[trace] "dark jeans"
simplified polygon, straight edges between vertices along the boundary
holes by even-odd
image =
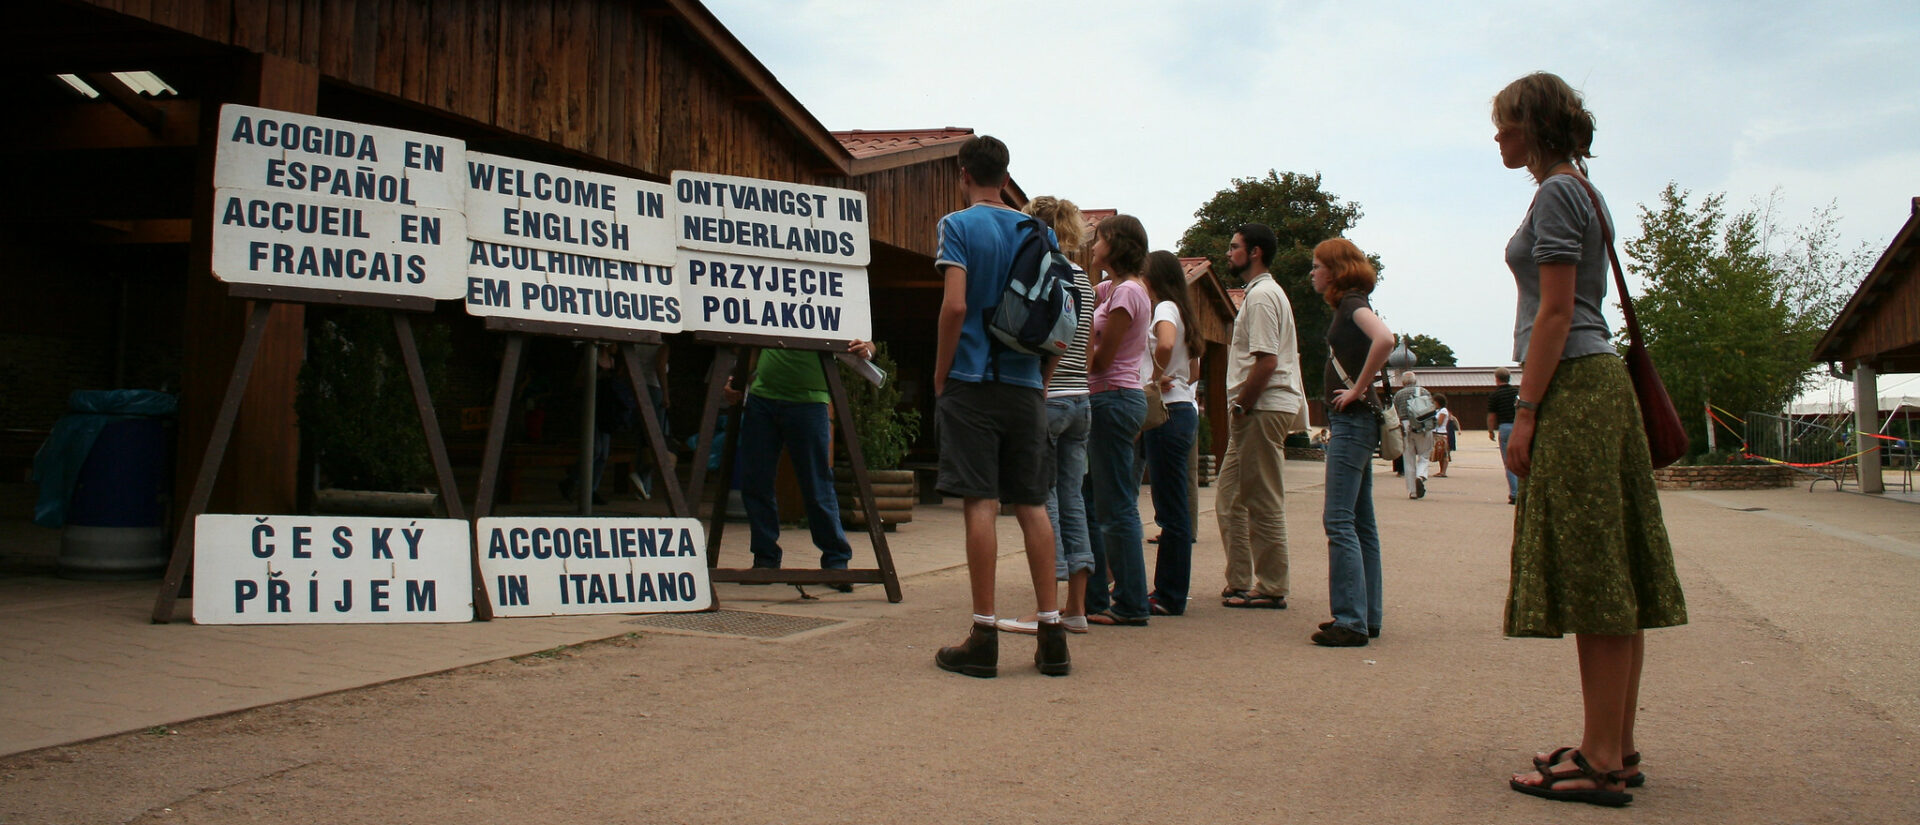
[[[1156,523],[1161,531],[1154,576],[1153,600],[1174,615],[1183,613],[1187,603],[1191,574],[1192,547],[1195,539],[1195,513],[1189,494],[1189,458],[1197,431],[1197,411],[1192,403],[1180,402],[1167,405],[1169,415],[1166,423],[1143,434]]]
[[[1141,522],[1138,507],[1138,477],[1134,464],[1134,442],[1146,413],[1145,392],[1134,388],[1093,393],[1091,399],[1093,416],[1089,454],[1089,477],[1092,488],[1091,524],[1097,559],[1103,559],[1113,581],[1110,610],[1122,619],[1149,617]],[[1089,585],[1088,608],[1091,614],[1109,602],[1099,564]]]
[[[828,451],[830,425],[828,403],[794,402],[751,396],[747,397],[739,447],[742,458],[741,491],[750,526],[753,563],[756,567],[780,567],[783,552],[778,543],[780,527],[774,484],[779,454],[784,445],[790,457],[805,503],[812,539],[821,552],[822,569],[846,569],[852,553],[841,524]]]

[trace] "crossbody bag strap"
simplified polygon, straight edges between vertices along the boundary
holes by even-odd
[[[1588,195],[1594,211],[1595,219],[1600,221],[1612,271],[1630,340],[1633,345],[1643,345],[1641,332],[1614,243],[1613,233],[1596,190],[1582,175],[1570,175],[1581,185]]]

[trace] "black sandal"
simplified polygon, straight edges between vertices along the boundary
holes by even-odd
[[[1610,790],[1605,787],[1612,784],[1624,785],[1627,779],[1623,770],[1604,772],[1594,769],[1577,749],[1573,749],[1571,755],[1574,768],[1563,771],[1553,771],[1550,766],[1537,771],[1541,778],[1540,784],[1523,783],[1517,778],[1510,779],[1510,787],[1515,791],[1549,800],[1576,802],[1609,807],[1621,807],[1633,801],[1632,795],[1620,790]],[[1584,779],[1593,783],[1597,787],[1577,789],[1556,789],[1560,782]]]
[[[1538,757],[1533,760],[1536,770],[1543,773],[1553,765],[1563,761],[1569,752],[1577,752],[1577,747],[1562,747],[1552,752],[1544,760]],[[1636,788],[1644,786],[1646,782],[1646,776],[1644,772],[1637,771],[1625,778],[1625,783],[1628,788]],[[1641,763],[1641,755],[1638,751],[1625,755],[1622,760],[1623,770],[1638,768]]]

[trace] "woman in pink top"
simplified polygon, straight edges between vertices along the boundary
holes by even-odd
[[[1146,626],[1150,616],[1138,501],[1138,478],[1134,465],[1134,443],[1146,415],[1146,401],[1141,379],[1152,303],[1140,275],[1147,259],[1148,241],[1143,225],[1132,215],[1116,215],[1102,220],[1095,230],[1091,269],[1110,273],[1114,280],[1094,314],[1089,350],[1088,379],[1093,419],[1088,447],[1092,535],[1097,565],[1086,598],[1089,624]],[[1111,572],[1111,592],[1105,573]]]

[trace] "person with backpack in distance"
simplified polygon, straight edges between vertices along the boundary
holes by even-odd
[[[1401,375],[1402,389],[1394,394],[1393,402],[1401,423],[1404,441],[1404,475],[1410,500],[1425,497],[1430,464],[1434,445],[1438,411],[1430,392],[1419,385],[1417,374],[1409,370]]]
[[[940,669],[981,678],[996,677],[999,643],[995,612],[995,579],[998,550],[995,523],[1002,501],[1010,505],[1020,528],[1037,607],[1036,668],[1043,674],[1062,677],[1070,672],[1069,652],[1054,580],[1054,540],[1045,505],[1054,480],[1047,449],[1048,429],[1041,355],[1009,347],[991,321],[1014,281],[1035,276],[1016,270],[1016,258],[1045,259],[1046,280],[1054,281],[1056,246],[1050,230],[1002,201],[1009,160],[1007,145],[984,134],[965,141],[958,154],[965,208],[942,217],[938,225],[936,265],[944,280],[933,378],[939,446],[938,491],[962,499],[965,545],[973,613],[968,637],[959,645],[940,648],[935,658]],[[1043,255],[1028,254],[1037,246]]]

